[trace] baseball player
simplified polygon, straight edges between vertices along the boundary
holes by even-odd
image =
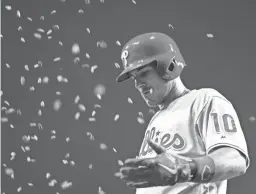
[[[151,119],[146,130],[139,154],[136,158],[127,159],[115,175],[121,179],[129,186],[136,189],[136,194],[222,194],[226,193],[227,187],[227,180],[244,174],[249,166],[250,162],[245,138],[236,112],[231,102],[220,93],[214,89],[206,88],[189,90],[183,84],[180,77],[182,71],[186,64],[174,40],[168,36],[162,33],[148,33],[139,35],[129,41],[123,48],[121,57],[124,70],[117,78],[117,82],[121,82],[130,78],[134,79],[136,90],[137,88],[149,107],[159,107],[159,110]]]

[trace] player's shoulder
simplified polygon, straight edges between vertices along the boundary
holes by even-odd
[[[230,105],[231,103],[221,92],[215,89],[211,88],[201,88],[196,90],[196,95],[193,102],[192,107],[192,109],[199,111],[203,109],[206,105],[214,101],[218,101],[218,105],[220,101],[223,105]]]
[[[202,89],[197,89],[197,95],[196,99],[204,102],[207,102],[213,99],[214,98],[218,98],[226,101],[229,102],[227,98],[219,91],[215,89],[211,88],[200,88]]]

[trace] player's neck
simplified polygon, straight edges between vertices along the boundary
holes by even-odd
[[[158,107],[162,110],[169,106],[172,102],[185,94],[190,90],[186,88],[180,79],[181,78],[177,78],[173,83],[174,84],[169,84],[169,88],[170,87],[168,92],[162,104],[158,105]]]

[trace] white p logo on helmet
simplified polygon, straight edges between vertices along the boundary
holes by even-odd
[[[127,64],[128,52],[127,50],[126,50],[122,52],[121,57],[124,67],[127,68]]]

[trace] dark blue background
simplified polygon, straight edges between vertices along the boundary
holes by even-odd
[[[1,12],[2,17],[1,82],[3,94],[1,97],[2,107],[20,109],[22,114],[13,113],[8,115],[2,108],[2,117],[8,117],[8,122],[2,123],[1,129],[2,135],[2,163],[15,171],[15,179],[11,178],[5,174],[6,167],[2,165],[2,192],[9,194],[17,193],[17,187],[23,187],[20,193],[31,194],[70,193],[74,194],[97,193],[99,186],[108,194],[128,194],[133,192],[112,175],[118,170],[117,160],[136,156],[139,150],[147,123],[152,116],[143,100],[133,86],[131,80],[118,85],[114,79],[122,71],[114,66],[115,62],[121,64],[120,56],[122,46],[131,38],[142,33],[157,31],[165,33],[173,37],[176,41],[188,65],[183,73],[182,78],[189,89],[206,87],[215,88],[227,97],[233,104],[237,111],[241,121],[248,145],[251,161],[251,165],[246,174],[240,177],[230,180],[228,184],[228,193],[237,194],[243,193],[250,194],[255,193],[255,172],[254,161],[256,154],[254,150],[256,133],[255,128],[255,121],[248,119],[256,114],[255,101],[256,97],[255,88],[255,36],[256,32],[255,23],[255,0],[228,0],[224,1],[218,0],[213,1],[197,0],[136,0],[136,5],[130,0],[107,0],[103,3],[98,0],[91,0],[91,4],[87,4],[82,0],[67,0],[63,3],[59,0],[3,0]],[[86,111],[82,113],[79,120],[75,120],[74,115],[79,110],[73,99],[78,95],[81,103],[85,105]],[[92,91],[97,84],[103,84],[106,88],[106,93],[100,101]],[[69,160],[76,161],[74,166],[66,165],[61,162],[67,153],[71,153]],[[38,141],[31,141],[27,144],[21,139],[25,135],[37,135]],[[71,50],[73,43],[79,43],[81,52],[77,55],[72,54]],[[62,102],[62,108],[56,112],[53,108],[53,102],[59,98]],[[37,27],[45,30],[40,41],[32,35],[37,31]],[[49,84],[37,84],[38,77],[49,76]],[[89,68],[82,68],[82,64],[99,65],[92,75]],[[48,39],[46,33],[54,25],[59,25],[60,29],[51,32],[52,39]],[[144,125],[137,122],[138,112],[143,112],[146,123]],[[72,187],[64,190],[61,187],[61,183],[66,180],[72,182]],[[59,83],[56,78],[59,74],[69,79],[67,83]],[[96,122],[87,121],[93,110],[96,110]],[[103,40],[107,43],[107,48],[98,48],[96,42]],[[43,130],[30,126],[29,122],[42,123]],[[53,187],[47,186],[51,179],[55,179],[59,182]],[[31,151],[23,153],[21,146],[30,146]],[[51,140],[51,130],[56,130],[56,140]],[[103,150],[99,147],[100,143],[105,143],[109,149]],[[28,156],[37,160],[34,164],[26,161]],[[33,67],[38,61],[42,61],[43,66],[38,68]],[[27,79],[23,87],[20,82],[21,75]],[[91,132],[96,140],[90,140],[86,133]],[[10,160],[11,152],[16,152],[15,160]],[[117,113],[121,116],[115,123],[114,118]],[[133,104],[128,104],[127,97],[133,99]],[[43,113],[40,117],[36,112],[41,108]],[[55,57],[61,57],[61,61],[53,62]],[[75,56],[80,58],[79,63],[74,63]],[[13,10],[6,10],[5,5],[10,5]],[[207,33],[212,33],[214,38],[207,38]],[[40,101],[45,101],[45,107],[40,107]],[[94,104],[100,104],[102,108],[94,108]],[[48,171],[51,175],[50,179],[45,179]],[[29,91],[30,86],[35,86],[35,91]],[[18,9],[21,14],[20,18],[15,14]],[[27,64],[31,70],[26,71],[24,67]],[[86,53],[90,53],[90,60],[85,57]],[[82,14],[77,13],[81,8],[85,12]],[[121,47],[116,44],[117,40],[121,41]],[[56,91],[60,91],[63,95],[57,96]],[[20,37],[26,39],[25,43],[21,42]],[[92,170],[88,168],[90,164],[94,164]],[[65,141],[66,137],[70,137],[70,142]],[[3,101],[8,101],[10,106],[6,105]],[[56,10],[56,14],[51,14],[52,10]],[[90,29],[91,33],[86,32],[86,28]],[[44,20],[40,20],[40,16],[44,16]],[[58,45],[60,40],[64,46]],[[113,146],[118,152],[112,151]],[[33,18],[31,22],[27,17]],[[32,187],[27,184],[34,183]],[[173,25],[173,30],[168,24]],[[20,25],[22,30],[18,31]],[[6,63],[11,67],[7,68]]]

